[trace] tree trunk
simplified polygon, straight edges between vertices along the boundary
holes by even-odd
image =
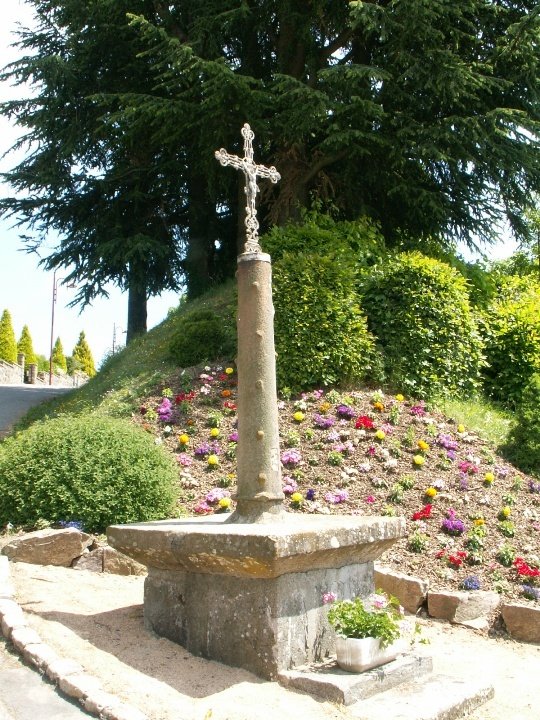
[[[128,310],[127,327],[126,344],[128,344],[137,336],[146,333],[147,329],[147,303],[146,290],[142,290],[138,288],[129,288],[128,295]]]

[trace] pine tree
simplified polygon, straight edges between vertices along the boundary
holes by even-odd
[[[17,344],[15,334],[13,328],[11,315],[9,311],[5,309],[0,320],[0,360],[16,364],[17,362]]]
[[[60,337],[58,337],[53,348],[52,359],[53,366],[58,368],[67,373],[67,364],[65,356],[63,351],[63,347],[61,342]]]
[[[37,363],[37,358],[33,348],[33,344],[29,329],[27,325],[24,325],[21,334],[20,338],[17,344],[17,349],[18,353],[24,353],[25,357],[25,366]]]
[[[94,362],[90,348],[86,339],[84,331],[81,331],[78,341],[73,350],[72,359],[73,367],[79,369],[90,377],[94,376],[96,373]]]

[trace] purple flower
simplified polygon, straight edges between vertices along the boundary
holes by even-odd
[[[497,466],[497,465],[494,467],[494,471],[497,476],[501,478],[506,478],[509,472],[509,468],[505,466]]]
[[[325,500],[330,504],[339,504],[343,502],[347,501],[349,496],[347,490],[339,490],[334,493],[329,492],[325,494]]]
[[[467,491],[469,486],[468,482],[468,478],[466,474],[467,473],[461,472],[460,475],[460,489]]]
[[[457,456],[455,451],[450,449],[450,450],[447,451],[446,455],[449,460],[453,461],[455,460]]]
[[[423,417],[426,415],[426,411],[424,405],[424,403],[419,403],[419,404],[411,407],[410,410],[410,414],[419,417]]]
[[[238,432],[236,431],[229,435],[228,441],[231,442],[238,442]]]
[[[306,499],[311,501],[314,500],[314,499],[316,495],[316,490],[312,488],[309,488],[306,493]]]
[[[220,500],[225,497],[230,497],[230,492],[226,490],[219,488],[214,488],[206,495],[205,499],[206,503],[211,504],[215,504]]]
[[[301,462],[302,457],[300,452],[296,449],[288,449],[283,452],[281,456],[281,461],[283,465],[294,466]]]
[[[198,447],[194,450],[194,454],[199,457],[204,457],[210,454],[211,454],[211,450],[210,445],[209,443],[204,443]]]
[[[313,391],[313,395],[315,399],[320,399],[324,394],[324,390],[320,389],[318,389]]]
[[[322,598],[323,604],[329,604],[336,601],[337,597],[336,593],[332,592],[327,592],[323,594]]]
[[[442,525],[442,529],[451,535],[461,535],[466,529],[464,524],[461,519],[457,518],[456,514],[454,510],[450,508],[447,513],[447,518],[443,520]]]
[[[184,453],[176,454],[176,458],[180,465],[184,466],[185,467],[189,467],[192,463],[193,462],[191,457]]]
[[[540,482],[536,483],[532,480],[530,480],[529,483],[529,489],[531,493],[540,493]]]
[[[450,451],[454,451],[458,449],[459,446],[457,441],[456,441],[448,434],[440,433],[437,440],[438,445]]]
[[[157,413],[161,422],[169,422],[172,418],[173,411],[172,406],[171,400],[165,397],[162,400],[160,405],[157,409]]]
[[[297,482],[292,478],[288,476],[284,478],[285,483],[283,487],[283,491],[285,495],[290,495],[295,492],[298,488]]]
[[[354,409],[349,406],[344,404],[341,404],[336,407],[336,413],[339,417],[344,418],[350,419],[355,417],[356,413]]]
[[[319,428],[326,429],[330,428],[335,424],[335,420],[333,418],[317,414],[316,413],[313,417],[315,426]]]
[[[523,584],[522,589],[523,595],[528,599],[538,601],[540,600],[540,588],[534,586],[530,584]]]
[[[475,575],[466,577],[461,584],[462,589],[469,591],[479,590],[481,586],[480,579]]]

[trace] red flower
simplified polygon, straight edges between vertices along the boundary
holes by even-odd
[[[236,404],[230,401],[226,401],[223,403],[223,407],[226,409],[230,410],[235,411],[237,408]]]
[[[429,518],[431,514],[432,506],[431,504],[427,504],[419,511],[415,512],[412,516],[413,521]]]
[[[355,428],[358,429],[362,428],[366,429],[370,429],[374,428],[374,423],[372,419],[367,416],[363,415],[364,416],[359,416],[356,420],[355,424]]]
[[[182,392],[175,396],[175,404],[179,404],[183,402],[188,402],[194,399],[196,395],[196,391],[191,391],[187,393],[183,392]]]
[[[540,577],[540,570],[537,568],[533,568],[528,565],[523,558],[519,557],[514,560],[514,565],[517,571],[520,576],[533,577]]]

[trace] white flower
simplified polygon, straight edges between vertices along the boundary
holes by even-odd
[[[162,445],[163,441],[162,438],[158,437],[156,437],[154,441],[156,445]]]

